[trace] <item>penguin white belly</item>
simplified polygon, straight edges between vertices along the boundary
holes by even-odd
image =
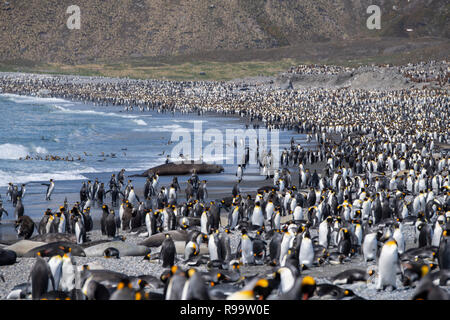
[[[278,230],[280,229],[281,215],[278,213],[277,213],[274,218],[273,227],[274,229]]]
[[[212,234],[209,238],[208,244],[208,248],[211,262],[212,261],[217,260],[219,259],[218,254],[218,252],[217,247],[215,242],[214,237]]]
[[[328,247],[328,225],[326,221],[323,221],[319,226],[319,245],[320,245],[326,248]]]
[[[70,257],[63,257],[62,272],[62,276],[60,282],[62,291],[68,292],[74,289],[75,287],[75,277],[76,279],[75,272],[76,272],[74,266],[71,261]]]
[[[152,213],[147,213],[145,217],[145,221],[148,234],[148,236],[151,236],[152,234],[152,229],[150,215]]]
[[[258,226],[262,227],[264,224],[264,218],[261,209],[257,209],[253,212],[251,220],[252,224]]]
[[[304,218],[303,213],[303,209],[302,207],[297,205],[295,208],[293,215],[294,220],[303,220]]]
[[[119,211],[120,225],[120,229],[122,229],[122,221],[124,210],[123,204],[121,204],[120,207]]]
[[[384,289],[385,286],[391,286],[396,288],[396,276],[398,257],[398,251],[396,245],[391,245],[385,244],[382,249],[379,259],[378,264],[378,272],[379,276],[377,285],[377,289]]]
[[[376,260],[377,246],[377,244],[376,233],[370,233],[372,234],[367,234],[364,239],[362,246],[363,255],[365,262],[373,260]]]
[[[270,219],[271,218],[274,211],[274,207],[272,202],[269,202],[266,206],[266,219]]]
[[[78,222],[80,221],[76,222],[75,227],[75,235],[76,233],[77,244],[82,244],[83,242],[82,230],[81,229],[80,222]]]
[[[48,220],[47,224],[46,225],[46,232],[47,234],[50,233],[50,230],[53,219],[52,215]]]
[[[289,249],[291,244],[291,240],[295,239],[294,238],[294,236],[290,234],[285,233],[283,236],[280,247],[280,261],[282,260],[287,253]]]
[[[295,209],[297,205],[297,200],[294,198],[293,197],[290,203],[290,210],[293,212]]]
[[[163,229],[164,231],[168,231],[169,229],[169,215],[166,210],[165,212],[164,210],[163,217]]]
[[[286,270],[285,272],[281,272],[280,277],[280,281],[281,291],[284,293],[289,292],[287,291],[291,290],[294,285],[295,279],[292,274],[292,273]]]
[[[185,260],[189,259],[189,256],[193,253],[197,251],[197,249],[196,251],[197,246],[193,241],[189,241],[185,248]]]
[[[65,228],[66,222],[64,215],[62,214],[60,218],[60,220],[58,226],[58,233],[63,233],[65,232]]]
[[[368,201],[367,201],[363,203],[362,214],[362,216],[363,220],[367,220],[369,218],[371,211],[371,203]]]
[[[357,239],[357,242],[358,246],[361,246],[362,242],[363,238],[362,240],[363,235],[361,226],[358,224],[355,228],[354,233]]]
[[[131,204],[135,205],[137,201],[134,191],[131,191],[128,196],[128,200]]]
[[[349,221],[350,219],[351,214],[351,210],[349,206],[346,206],[344,210],[344,212],[343,216],[345,221]]]
[[[233,211],[231,219],[231,229],[235,229],[237,227],[239,212],[238,208],[237,208]]]
[[[440,243],[441,236],[443,232],[443,230],[439,223],[436,222],[436,226],[433,233],[432,241],[431,245],[437,247],[439,247]]]
[[[243,264],[250,264],[254,263],[253,246],[251,240],[247,239],[243,239],[241,243],[242,255],[242,260]]]
[[[393,238],[397,241],[397,249],[399,254],[402,254],[404,251],[405,253],[405,239],[402,232],[401,233],[400,229],[396,229],[394,232]]]
[[[61,257],[62,256],[56,255],[58,256],[53,256],[48,262],[49,267],[54,279],[54,281],[55,287],[52,286],[52,283],[50,279],[49,280],[48,291],[54,291],[58,290],[61,277],[62,273],[62,267],[63,261]]]
[[[314,257],[314,251],[313,247],[312,242],[309,238],[304,238],[301,243],[301,246],[299,256],[299,261],[300,265],[304,265],[308,267],[311,267],[313,263]]]
[[[206,214],[202,214],[201,219],[201,232],[204,234],[208,234],[207,226],[208,218]]]
[[[53,192],[54,188],[54,184],[51,184],[51,185],[48,190],[47,195],[46,194],[47,199],[51,199],[50,198]]]
[[[406,219],[408,216],[409,215],[407,206],[405,205],[404,204],[401,214],[402,219]]]

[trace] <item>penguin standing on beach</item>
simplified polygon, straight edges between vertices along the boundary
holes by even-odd
[[[109,210],[107,205],[102,205],[102,214],[100,222],[101,231],[102,235],[106,235],[106,220],[109,214]]]
[[[148,234],[149,237],[157,233],[157,212],[153,212],[153,210],[151,209],[147,211],[145,215],[145,223]]]
[[[62,233],[66,232],[66,217],[64,213],[64,207],[60,207],[60,212],[56,214],[59,219],[58,219],[59,221],[57,227],[57,233]]]
[[[236,174],[238,183],[240,183],[242,181],[243,173],[243,169],[241,165],[239,163]]]
[[[100,183],[99,187],[98,187],[96,195],[97,195],[97,199],[98,203],[99,206],[103,206],[104,199],[106,195],[105,192],[104,187],[104,183]]]
[[[219,243],[218,230],[215,230],[211,229],[211,233],[209,234],[208,243],[208,248],[210,259],[210,261],[221,261],[222,254],[221,249],[221,247]]]
[[[31,291],[33,300],[39,300],[44,293],[48,292],[49,286],[49,280],[52,284],[53,289],[55,286],[54,280],[49,266],[45,259],[44,259],[38,255],[31,271],[30,278],[31,276],[31,287],[32,287]]]
[[[55,183],[54,182],[51,178],[48,184],[43,183],[41,184],[47,186],[46,196],[45,200],[48,201],[49,201],[52,199],[50,198],[53,192],[55,187]]]
[[[300,245],[299,260],[299,265],[300,265],[302,269],[310,268],[312,266],[314,259],[314,248],[309,231],[307,229],[303,235],[303,237]]]
[[[181,300],[208,300],[210,299],[208,291],[208,287],[206,286],[204,281],[200,272],[197,272],[193,267],[187,271],[186,276],[187,274],[187,279],[184,285],[181,296]]]
[[[6,196],[9,202],[12,202],[13,200],[13,183],[10,182],[8,185],[8,190],[7,188]]]
[[[175,263],[176,250],[174,241],[170,235],[171,234],[165,234],[165,239],[162,244],[160,254],[161,254],[160,258],[162,261],[162,267],[164,268],[168,268],[172,267]]]
[[[397,287],[396,282],[396,278],[397,270],[399,266],[399,258],[397,242],[392,238],[383,245],[378,261],[378,270],[379,276],[378,281],[376,286],[378,290],[384,290],[385,288],[391,286],[394,290]]]
[[[140,202],[139,198],[136,194],[133,186],[131,186],[128,195],[128,200],[132,205],[136,205],[136,203]]]
[[[16,219],[24,215],[24,207],[20,196],[18,196],[17,199],[17,203],[15,209],[15,214],[14,214]]]
[[[75,232],[77,244],[82,244],[86,242],[86,230],[84,225],[80,217],[75,217]]]
[[[106,235],[109,237],[115,237],[116,235],[117,230],[116,219],[114,210],[111,209],[105,221],[105,227]]]
[[[260,227],[263,227],[264,225],[264,216],[263,211],[261,207],[259,202],[256,202],[253,211],[252,215],[251,220],[252,225]]]
[[[203,201],[203,202],[207,200],[208,196],[208,194],[206,186],[207,181],[206,180],[202,180],[200,185],[198,189],[197,196],[198,200]]]
[[[210,217],[208,212],[205,207],[201,215],[200,221],[201,231],[203,234],[207,234],[209,233],[210,225]]]
[[[373,232],[374,233],[369,233],[365,235],[362,244],[362,251],[365,263],[366,262],[376,260],[377,255],[378,245],[377,233]]]
[[[3,208],[3,203],[1,199],[0,200],[0,223],[2,218],[3,213],[5,213],[8,217],[8,211],[7,213],[6,209]]]
[[[242,230],[241,242],[240,243],[242,263],[245,265],[254,264],[253,244],[252,241],[248,235],[246,230]]]
[[[47,209],[44,213],[44,214],[40,221],[38,226],[38,230],[39,234],[45,234],[46,232],[46,227],[52,213],[50,209]]]
[[[449,230],[443,230],[441,241],[439,247],[438,256],[439,268],[442,270],[449,270],[450,268],[450,243],[449,233],[448,235]]]
[[[13,207],[16,207],[17,201],[18,196],[20,195],[19,192],[18,187],[15,185],[13,188],[12,193],[12,197]]]

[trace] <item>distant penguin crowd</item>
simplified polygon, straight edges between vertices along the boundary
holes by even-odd
[[[169,185],[161,185],[157,172],[147,177],[143,186],[136,187],[123,169],[108,181],[83,182],[79,192],[81,200],[70,206],[66,200],[56,212],[47,208],[39,224],[34,223],[22,210],[16,217],[16,230],[20,239],[59,239],[27,253],[36,260],[27,281],[11,290],[8,299],[147,300],[246,300],[364,299],[346,286],[354,283],[394,292],[400,288],[414,288],[411,300],[448,300],[450,280],[450,165],[449,98],[447,90],[437,89],[391,90],[333,89],[269,90],[255,86],[252,90],[240,90],[236,85],[220,82],[184,82],[124,80],[113,83],[96,81],[63,82],[60,77],[24,77],[0,76],[0,86],[6,92],[30,94],[46,88],[55,96],[106,105],[117,104],[127,108],[156,109],[161,112],[183,112],[235,114],[245,118],[253,125],[302,133],[318,145],[312,149],[304,148],[293,138],[289,147],[280,152],[279,169],[264,173],[266,177],[258,189],[242,193],[240,185],[246,178],[245,162],[236,167],[236,183],[228,195],[220,199],[210,199],[206,182],[193,171],[182,191],[176,176]],[[104,258],[121,258],[127,250],[112,243],[127,241],[118,234],[125,232],[144,239],[138,246],[157,248],[157,252],[142,251],[143,263],[158,263],[165,269],[158,278],[150,275],[132,276],[110,270],[91,270],[88,265],[77,266],[71,257],[84,254],[90,245],[89,233],[94,228],[90,211],[95,206],[102,209],[101,233],[112,245],[104,250]],[[340,265],[329,283],[319,283],[314,275],[315,270]],[[6,201],[16,201],[15,209],[20,205],[21,193],[11,182]],[[11,250],[0,249],[0,263],[11,264]],[[49,201],[55,188],[55,181],[49,181],[44,199]],[[348,264],[360,260],[367,268],[344,268]],[[407,244],[407,229],[413,232],[413,246]],[[264,172],[266,158],[259,161],[259,166]],[[253,268],[251,274],[242,274],[244,268]],[[237,247],[231,246],[232,238],[238,238]],[[7,213],[0,204],[0,214]]]

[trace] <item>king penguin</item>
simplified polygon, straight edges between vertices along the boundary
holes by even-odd
[[[176,250],[174,241],[170,235],[171,234],[165,234],[165,239],[162,244],[161,249],[161,253],[162,267],[164,268],[168,268],[172,267],[175,263]]]
[[[450,268],[450,246],[449,241],[450,241],[448,232],[450,231],[448,230],[444,230],[442,234],[441,242],[440,242],[438,254],[438,258],[439,266],[441,270],[449,270]]]
[[[39,300],[44,293],[48,292],[49,286],[49,280],[52,284],[52,287],[56,287],[55,286],[54,280],[49,266],[47,262],[43,258],[38,255],[36,259],[35,263],[31,271],[30,278],[31,276],[32,298],[34,300]]]
[[[106,234],[107,236],[112,238],[116,236],[117,229],[115,213],[113,209],[111,209],[109,214],[105,222],[105,228]]]
[[[314,249],[309,230],[306,230],[303,236],[300,247],[299,258],[299,264],[302,269],[310,268],[312,266],[314,259]]]
[[[49,201],[51,200],[50,198],[53,192],[55,187],[55,183],[54,183],[53,179],[50,179],[49,183],[47,184],[41,184],[47,186],[46,196],[45,200]]]
[[[397,286],[396,283],[396,279],[397,269],[399,265],[399,260],[398,247],[396,242],[394,239],[390,239],[383,245],[378,261],[378,272],[379,276],[376,288],[379,290],[384,290],[385,288],[391,286],[394,290]]]
[[[184,285],[183,290],[181,296],[181,300],[209,300],[209,296],[208,289],[200,273],[193,268],[192,268],[187,271],[187,279]]]
[[[242,230],[241,243],[240,242],[242,262],[245,265],[254,264],[254,260],[253,247],[252,241],[248,235],[246,230]]]
[[[253,225],[260,227],[264,226],[264,215],[261,207],[259,202],[256,202],[255,205],[251,219],[252,226]]]

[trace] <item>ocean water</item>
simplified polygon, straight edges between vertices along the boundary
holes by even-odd
[[[204,161],[224,164],[225,172],[219,175],[208,176],[209,180],[224,179],[234,179],[238,160],[227,154],[225,148],[234,142],[226,137],[226,129],[245,129],[245,122],[237,117],[226,117],[212,114],[201,117],[195,114],[144,112],[137,111],[125,112],[122,107],[110,106],[97,106],[55,98],[44,98],[4,94],[0,94],[1,123],[0,128],[0,192],[4,206],[9,213],[8,217],[4,216],[3,220],[14,219],[14,209],[10,203],[6,201],[6,188],[9,182],[16,184],[26,183],[27,190],[24,200],[25,213],[34,219],[39,220],[46,208],[57,209],[67,196],[70,203],[78,201],[82,181],[98,179],[106,185],[112,173],[118,173],[122,168],[126,168],[126,176],[142,172],[147,169],[164,163],[167,154],[171,153],[177,142],[169,143],[173,133],[182,130],[188,133],[192,143],[197,135],[207,132],[211,129],[223,134],[223,141],[213,142],[223,147],[223,154],[219,153],[203,157]],[[74,158],[74,161],[19,160],[28,155],[33,157],[51,155]],[[52,201],[45,201],[46,187],[40,183],[45,183],[54,178],[56,186]],[[288,147],[292,133],[280,132],[278,141],[271,147]],[[145,179],[141,178],[134,178],[134,186],[142,187]],[[210,147],[212,142],[201,139],[202,148]],[[296,141],[306,142],[304,135],[294,135]],[[161,186],[169,182],[172,177],[161,177]],[[187,180],[187,176],[179,178],[180,182]],[[238,140],[238,149],[243,147]],[[198,159],[187,153],[191,158]]]

